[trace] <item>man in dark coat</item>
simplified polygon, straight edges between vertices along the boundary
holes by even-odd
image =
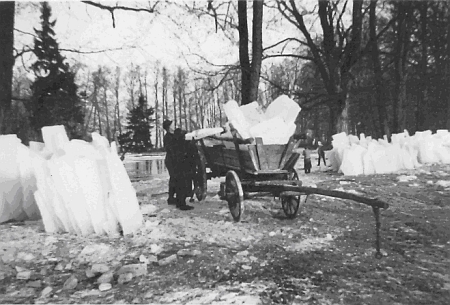
[[[175,162],[174,157],[174,147],[175,141],[174,132],[174,128],[171,120],[165,120],[163,123],[163,128],[166,132],[166,133],[163,139],[163,143],[166,153],[165,161],[165,165],[169,173],[169,191],[168,204],[176,204],[175,193],[174,166]]]
[[[177,208],[185,211],[194,208],[185,204],[185,199],[192,194],[193,168],[193,163],[191,143],[185,140],[185,136],[186,132],[178,128],[174,131],[172,121],[166,119],[163,123],[163,127],[166,131],[166,135],[164,137],[164,146],[166,153],[165,163],[169,173],[169,193],[168,204],[176,204]]]
[[[177,128],[174,132],[174,166],[173,178],[174,182],[177,208],[184,210],[190,210],[194,207],[186,205],[186,198],[192,195],[192,187],[195,171],[195,155],[196,149],[195,144],[185,140],[186,131]]]

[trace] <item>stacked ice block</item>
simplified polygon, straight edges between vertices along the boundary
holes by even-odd
[[[236,101],[232,100],[223,105],[223,108],[228,120],[238,132],[243,139],[256,138],[262,138],[263,144],[286,144],[295,131],[296,128],[295,121],[301,109],[300,106],[286,95],[282,95],[273,101],[264,112],[256,101],[246,105],[239,106]]]
[[[24,153],[15,161],[16,167],[20,159],[20,166],[24,167],[23,174],[17,175],[1,170],[2,176],[7,183],[2,183],[1,195],[8,200],[9,207],[19,211],[21,206],[29,208],[31,201],[39,208],[46,232],[68,232],[82,235],[99,234],[116,235],[121,231],[125,234],[134,233],[139,229],[143,221],[135,191],[131,183],[124,167],[117,154],[114,143],[111,147],[105,138],[96,133],[92,134],[93,141],[89,143],[81,140],[69,140],[63,126],[51,126],[42,128],[44,143],[30,143],[30,150],[18,142],[15,147],[11,146],[6,152],[10,155],[20,148]],[[27,190],[27,200],[18,198],[14,203],[9,197],[14,196],[20,188]],[[4,208],[0,215],[7,215],[11,219],[18,219],[15,215]],[[30,198],[30,192],[35,194]]]
[[[417,132],[412,136],[405,130],[403,133],[393,134],[391,138],[391,142],[388,142],[386,136],[382,139],[375,140],[362,134],[358,137],[342,133],[334,135],[332,142],[333,148],[329,155],[332,169],[340,172],[346,175],[363,175],[393,173],[401,170],[418,168],[423,164],[437,163],[450,164],[450,133],[446,130],[439,130],[434,134],[429,130],[421,132]]]

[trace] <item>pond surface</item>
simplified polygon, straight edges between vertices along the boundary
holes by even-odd
[[[166,176],[168,173],[164,163],[164,159],[160,158],[156,158],[152,159],[148,159],[138,160],[140,159],[125,160],[124,165],[127,172],[129,176],[131,181],[142,180],[149,180],[156,177],[161,176]]]

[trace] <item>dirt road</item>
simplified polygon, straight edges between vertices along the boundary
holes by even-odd
[[[41,222],[8,223],[0,226],[0,303],[107,303],[208,304],[450,304],[450,204],[449,195],[450,167],[425,166],[419,170],[391,175],[379,175],[367,177],[349,177],[318,171],[300,177],[304,184],[333,189],[373,193],[390,203],[390,208],[382,213],[382,250],[385,256],[381,259],[374,258],[375,224],[371,209],[365,205],[345,200],[313,195],[301,207],[297,219],[289,220],[284,217],[279,200],[264,196],[256,195],[245,201],[246,209],[243,220],[238,223],[233,222],[226,203],[217,197],[220,179],[208,180],[208,198],[202,203],[195,202],[193,211],[180,211],[166,204],[166,178],[134,183],[146,223],[139,234],[117,238],[72,236],[67,234],[51,235],[45,233]]]

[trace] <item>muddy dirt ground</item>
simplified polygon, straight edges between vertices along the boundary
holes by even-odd
[[[54,235],[46,234],[41,221],[1,224],[0,229],[0,303],[125,303],[174,304],[417,304],[450,304],[450,166],[423,166],[415,171],[365,177],[345,177],[339,174],[316,170],[309,175],[301,174],[300,178],[305,185],[365,193],[378,196],[390,204],[390,208],[382,212],[382,259],[375,258],[375,222],[371,207],[351,201],[312,195],[302,204],[297,218],[290,220],[285,218],[279,200],[265,194],[254,194],[245,202],[246,208],[242,221],[237,223],[232,220],[226,203],[217,196],[221,179],[208,180],[208,197],[203,203],[195,202],[193,211],[180,211],[166,203],[167,177],[134,183],[145,220],[142,230],[134,236],[108,237],[82,237],[65,234]]]

